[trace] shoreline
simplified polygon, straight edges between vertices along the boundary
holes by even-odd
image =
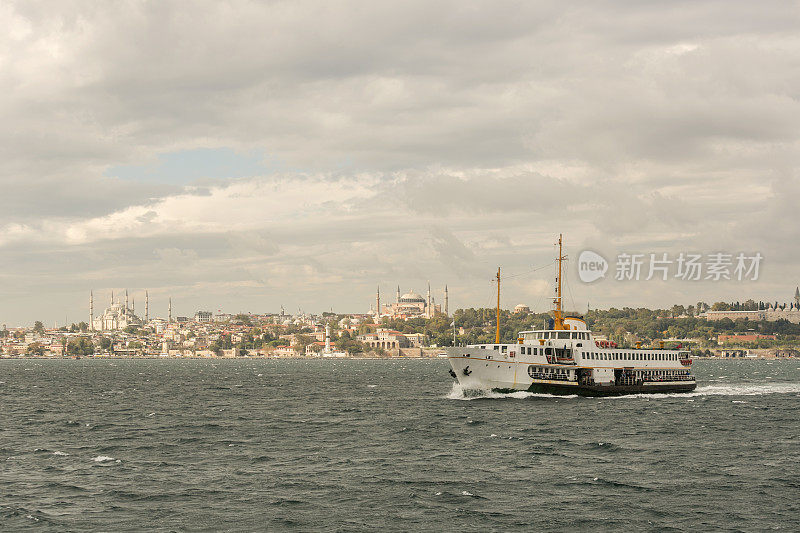
[[[171,356],[149,355],[134,356],[126,355],[97,355],[75,356],[53,356],[1,355],[0,360],[76,360],[80,359],[107,360],[177,360],[185,359],[198,360],[328,360],[332,361],[351,360],[446,360],[447,358],[435,356],[402,356],[368,357],[353,356],[343,357],[277,357],[259,356],[221,357],[191,356]],[[737,361],[758,360],[800,360],[800,357],[788,356],[778,357],[774,356],[738,357],[717,357],[697,356],[691,358],[697,360]]]

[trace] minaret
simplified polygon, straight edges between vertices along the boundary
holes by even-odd
[[[146,325],[149,321],[149,296],[148,291],[146,291],[145,296],[145,323]]]
[[[445,316],[449,316],[449,301],[448,288],[446,284],[444,292],[444,310]]]
[[[128,291],[126,288],[125,293],[125,311],[127,314],[127,310],[129,309],[129,302]]]
[[[796,290],[794,298],[797,306],[800,306],[800,287],[796,287]]]
[[[426,310],[427,318],[432,318],[433,314],[431,310],[431,297],[430,282],[428,282],[427,295],[427,305]]]
[[[111,304],[113,307],[114,303],[114,294],[112,289],[111,294]]]
[[[399,304],[400,302],[401,293],[400,292],[400,287],[398,284],[397,288],[396,299],[396,303]]]
[[[89,326],[90,331],[94,331],[93,320],[93,291],[90,291],[89,313],[89,319],[90,317]]]
[[[168,315],[168,323],[172,323],[172,306],[171,297],[169,298]]]
[[[378,285],[377,289],[376,298],[376,322],[377,324],[380,320],[381,313],[380,308],[380,290]]]

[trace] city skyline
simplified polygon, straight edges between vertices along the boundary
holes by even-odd
[[[702,2],[675,9],[669,4],[583,3],[567,9],[523,3],[503,11],[491,3],[420,3],[323,6],[297,2],[273,9],[256,4],[195,3],[191,8],[141,3],[120,5],[54,4],[44,7],[12,2],[0,11],[8,31],[0,39],[4,129],[0,167],[0,324],[82,320],[88,290],[149,288],[152,309],[165,309],[171,295],[180,314],[211,306],[231,311],[280,309],[367,311],[376,285],[420,287],[429,280],[446,280],[452,295],[451,308],[485,306],[490,299],[491,278],[498,265],[509,274],[502,297],[504,307],[547,301],[553,287],[550,274],[521,275],[552,260],[556,235],[563,233],[570,258],[587,248],[610,258],[622,253],[761,253],[764,259],[759,279],[750,283],[698,281],[582,284],[568,271],[577,307],[659,307],[703,301],[781,298],[798,284],[800,225],[791,221],[800,192],[796,58],[798,14],[789,4],[726,3],[724,11]]]

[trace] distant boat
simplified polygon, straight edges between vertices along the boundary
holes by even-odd
[[[501,392],[525,391],[561,395],[606,396],[647,393],[671,393],[690,392],[696,388],[696,381],[690,369],[692,362],[688,350],[654,349],[631,349],[617,348],[615,344],[596,340],[581,318],[564,316],[561,303],[562,239],[559,235],[559,247],[556,296],[554,300],[554,317],[545,329],[519,332],[517,343],[501,343],[499,322],[500,269],[497,273],[497,325],[495,343],[476,344],[448,349],[451,375],[464,389],[489,389]]]

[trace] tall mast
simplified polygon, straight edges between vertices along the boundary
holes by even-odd
[[[500,344],[500,268],[499,266],[496,277],[497,287],[497,296],[496,319],[496,333],[495,344]]]
[[[564,324],[562,310],[562,262],[564,258],[562,254],[562,234],[559,234],[558,247],[559,247],[557,261],[557,289],[556,297],[554,300],[555,307],[554,312],[555,319],[554,324],[555,329],[559,330],[564,329]]]

